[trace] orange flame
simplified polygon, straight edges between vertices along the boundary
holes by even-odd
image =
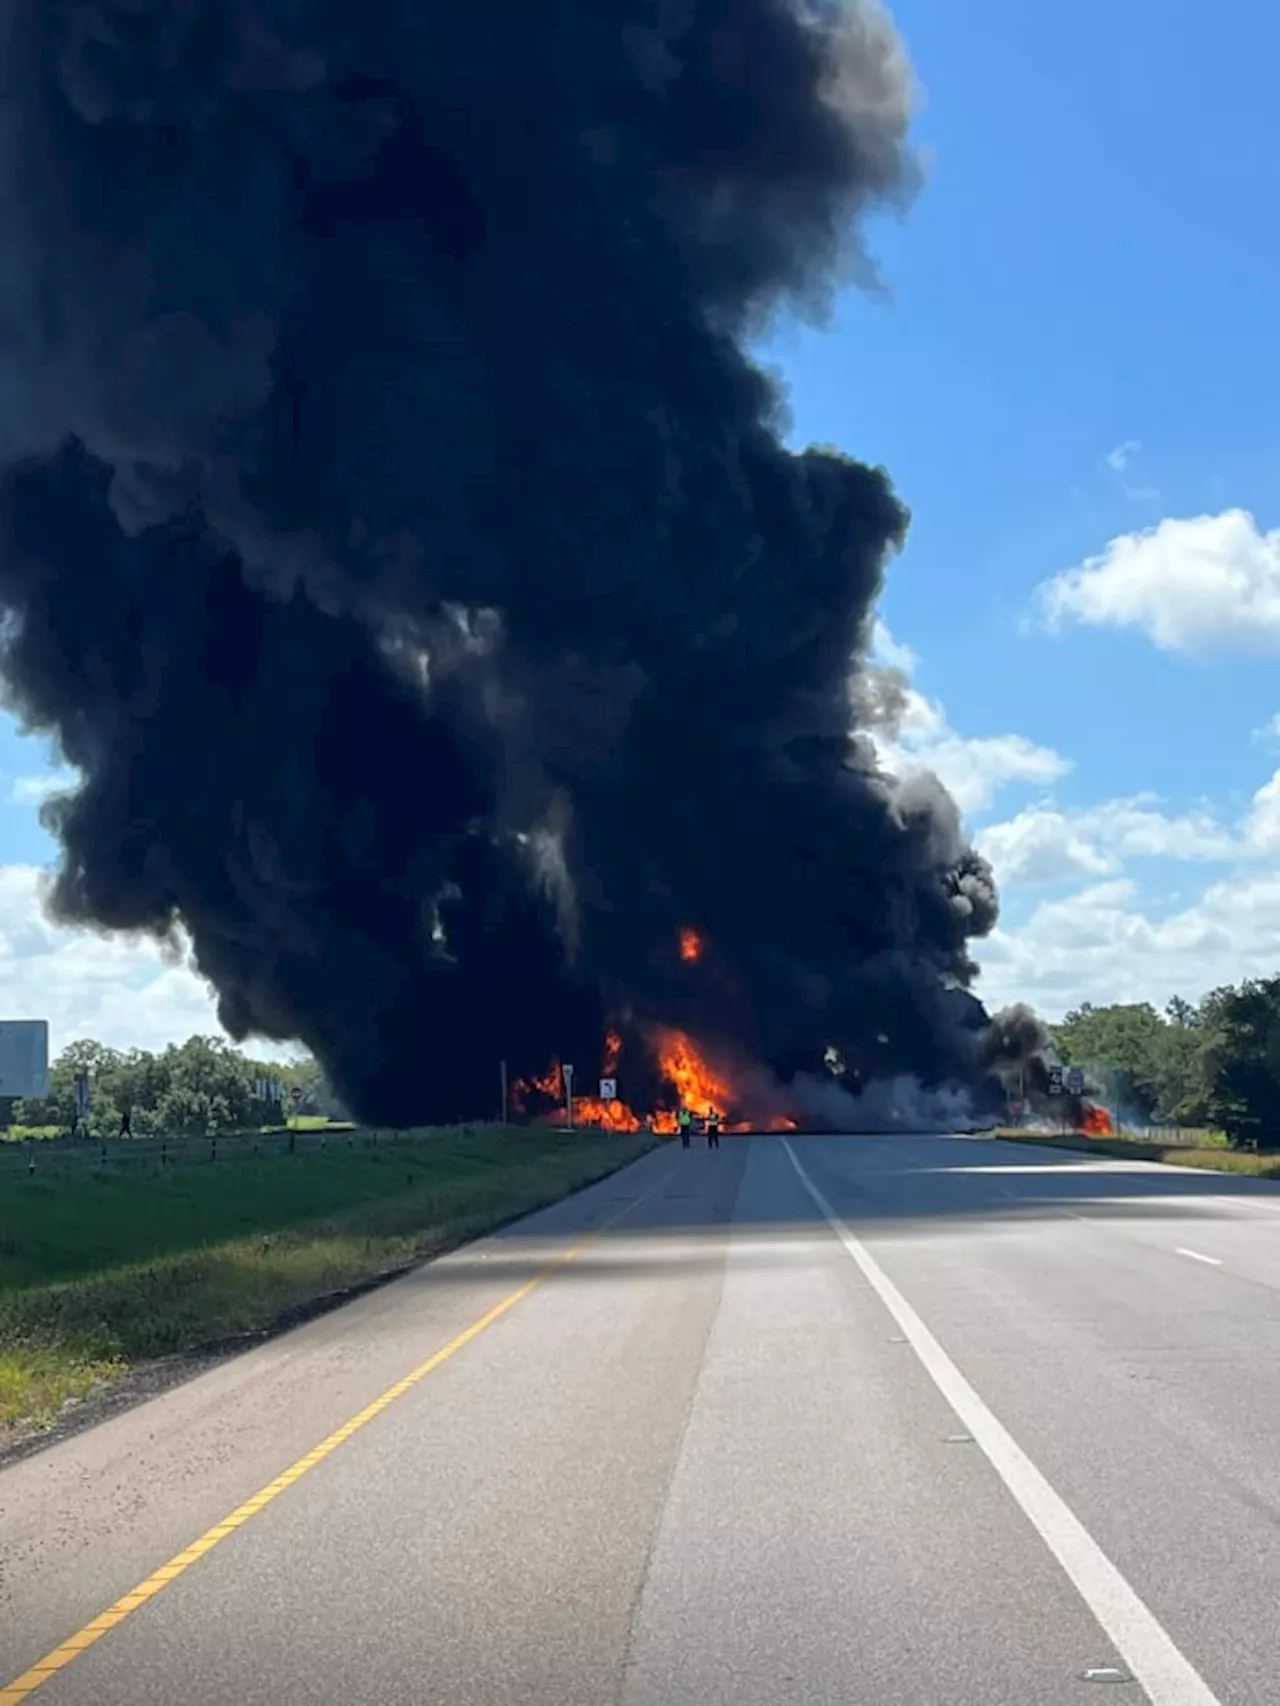
[[[732,1102],[732,1088],[722,1073],[711,1065],[688,1034],[672,1027],[656,1027],[649,1037],[662,1076],[679,1098],[676,1108],[656,1110],[643,1119],[623,1100],[575,1095],[573,1101],[574,1123],[607,1130],[633,1132],[645,1125],[660,1135],[673,1135],[678,1129],[677,1108],[682,1105],[700,1118],[715,1112],[724,1122]],[[559,1121],[564,1102],[564,1080],[558,1059],[544,1075],[514,1082],[511,1091],[512,1105],[518,1113],[525,1114],[530,1094],[537,1093],[556,1102],[560,1106],[536,1117],[545,1122]],[[621,1035],[612,1029],[606,1035],[602,1055],[601,1077],[616,1077],[623,1047]],[[778,1115],[768,1121],[763,1129],[774,1131],[796,1130],[796,1121]],[[726,1132],[744,1133],[759,1128],[745,1121],[724,1125]],[[701,951],[700,939],[692,931],[697,953]]]
[[[524,1079],[514,1079],[510,1085],[509,1098],[511,1108],[518,1114],[526,1113],[529,1096],[536,1093],[550,1097],[562,1103],[564,1099],[564,1084],[559,1059],[554,1059],[545,1074]]]
[[[713,1112],[725,1120],[732,1102],[732,1087],[723,1075],[707,1061],[692,1039],[684,1032],[671,1028],[659,1028],[651,1035],[663,1076],[678,1092],[680,1104],[701,1118]],[[771,1131],[795,1131],[797,1122],[787,1116],[773,1116],[762,1128]],[[676,1115],[656,1116],[653,1128],[662,1133],[676,1130]],[[724,1126],[729,1133],[746,1133],[760,1128],[745,1120]]]
[[[679,933],[679,948],[681,960],[687,963],[696,963],[701,957],[703,946],[702,939],[698,931],[689,926],[683,926]]]
[[[639,1130],[643,1121],[620,1099],[605,1099],[575,1095],[573,1099],[574,1117],[575,1124],[591,1126],[616,1131],[630,1132]]]
[[[1112,1122],[1106,1109],[1095,1105],[1086,1105],[1081,1120],[1080,1130],[1087,1135],[1105,1136],[1113,1133]]]
[[[729,1085],[708,1064],[690,1037],[677,1029],[659,1028],[654,1031],[652,1038],[662,1075],[677,1091],[681,1104],[700,1117],[713,1112],[723,1117],[727,1111],[731,1093]]]
[[[640,1129],[642,1121],[621,1099],[574,1095],[573,1102],[575,1123],[612,1130],[630,1132]],[[601,1077],[616,1077],[622,1050],[622,1037],[617,1031],[610,1029],[606,1034],[601,1060]]]

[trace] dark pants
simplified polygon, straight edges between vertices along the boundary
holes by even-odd
[[[690,1136],[688,1128],[682,1128],[680,1133],[682,1146],[686,1148],[690,1148]]]
[[[719,1130],[713,1128],[708,1131],[708,1148],[719,1148]]]

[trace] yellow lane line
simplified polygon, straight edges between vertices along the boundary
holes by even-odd
[[[0,1706],[17,1706],[137,1610],[339,1448],[355,1434],[523,1300],[633,1210],[658,1193],[679,1168],[671,1170],[646,1191],[605,1220],[599,1227],[554,1257],[542,1270],[506,1297],[228,1515],[105,1610],[0,1690]]]

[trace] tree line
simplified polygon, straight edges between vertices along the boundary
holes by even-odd
[[[1083,1068],[1090,1091],[1132,1125],[1208,1126],[1224,1131],[1233,1143],[1280,1149],[1280,981],[1280,977],[1213,989],[1197,1005],[1175,997],[1161,1013],[1148,1003],[1079,1006],[1051,1031],[1061,1062]],[[259,1093],[261,1082],[274,1080],[302,1091],[298,1111],[335,1119],[348,1117],[317,1063],[310,1058],[286,1063],[254,1060],[218,1037],[196,1036],[158,1052],[116,1049],[87,1038],[71,1044],[51,1063],[47,1096],[21,1099],[0,1110],[12,1126],[71,1130],[77,1125],[76,1074],[88,1074],[91,1108],[79,1128],[96,1137],[118,1135],[127,1112],[134,1136],[215,1135],[279,1123],[281,1104]]]
[[[310,1059],[286,1063],[253,1060],[218,1037],[196,1036],[155,1053],[138,1048],[119,1050],[87,1038],[71,1044],[51,1063],[46,1097],[20,1098],[8,1110],[8,1125],[33,1128],[77,1129],[93,1137],[117,1136],[127,1124],[133,1136],[214,1135],[282,1123],[287,1111],[297,1111],[339,1119],[347,1117],[316,1062]],[[87,1118],[78,1121],[75,1082],[80,1073],[88,1074],[90,1104]],[[278,1081],[285,1085],[285,1105],[259,1092],[264,1081]],[[288,1094],[296,1087],[303,1093],[296,1103]]]
[[[1232,1144],[1280,1148],[1280,977],[1213,989],[1197,1005],[1175,997],[1161,1014],[1149,1003],[1097,1006],[1085,1002],[1052,1031],[1062,1062],[1084,1068],[1091,1090],[1131,1124],[1206,1126],[1224,1131]]]

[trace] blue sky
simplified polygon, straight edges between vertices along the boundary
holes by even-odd
[[[982,951],[982,993],[993,1004],[1025,995],[1052,1018],[1080,999],[1156,999],[1280,969],[1280,741],[1264,731],[1280,711],[1280,537],[1275,485],[1280,463],[1280,341],[1273,335],[1280,242],[1272,212],[1280,114],[1272,89],[1280,22],[1259,0],[1238,0],[1224,26],[1187,0],[1027,7],[1012,0],[901,0],[893,9],[921,85],[914,139],[926,155],[925,188],[903,222],[878,222],[870,239],[888,290],[883,300],[844,294],[826,331],[785,330],[768,350],[790,382],[795,442],[832,441],[889,469],[915,517],[906,552],[893,567],[882,614],[914,687],[908,723],[881,736],[886,764],[933,767],[953,789],[1002,882],[1002,927]],[[56,1048],[78,1033],[152,1045],[214,1024],[207,994],[184,968],[165,965],[151,946],[57,933],[38,916],[37,871],[53,854],[34,814],[45,748],[0,726],[0,995],[11,1015],[48,1014]]]

